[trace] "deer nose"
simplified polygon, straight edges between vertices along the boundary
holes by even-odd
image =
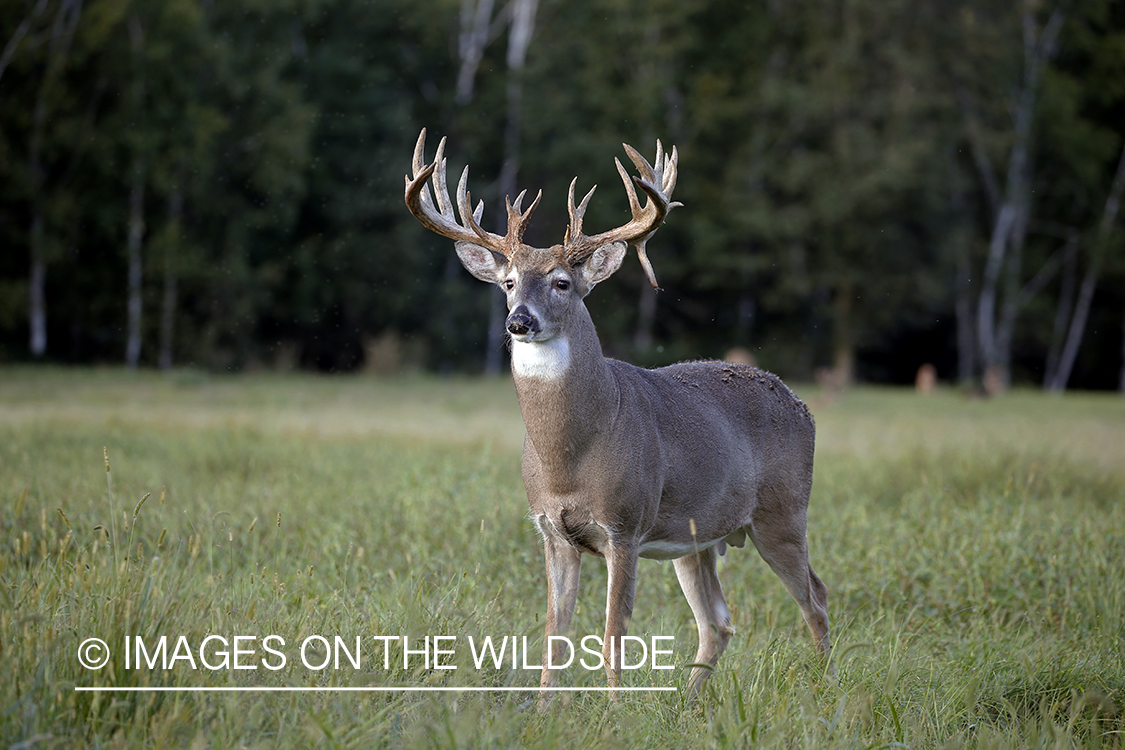
[[[530,312],[526,306],[521,305],[514,309],[507,318],[506,327],[509,332],[514,335],[520,335],[537,332],[539,328],[537,320]]]

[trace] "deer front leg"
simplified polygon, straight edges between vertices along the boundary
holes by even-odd
[[[605,553],[608,572],[607,600],[605,634],[603,644],[603,654],[609,686],[614,689],[620,685],[622,663],[623,637],[627,632],[632,616],[635,594],[638,563],[638,553],[633,547],[620,547],[611,543]],[[610,697],[616,697],[612,692]]]
[[[541,687],[549,688],[554,686],[556,670],[549,669],[547,665],[565,663],[565,642],[552,642],[551,636],[562,635],[569,629],[574,612],[580,575],[580,554],[575,548],[551,535],[545,535],[544,540],[548,587],[548,603],[544,641],[543,668],[541,672]],[[551,693],[544,693],[541,700],[543,707],[549,701]]]

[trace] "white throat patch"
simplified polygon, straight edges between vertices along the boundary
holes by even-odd
[[[561,378],[569,367],[570,357],[569,344],[565,336],[557,336],[545,342],[521,341],[513,339],[511,353],[513,369],[516,374],[523,377],[551,380]]]

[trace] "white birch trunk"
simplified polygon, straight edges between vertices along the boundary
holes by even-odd
[[[1030,162],[1031,138],[1036,100],[1044,66],[1053,55],[1064,18],[1061,8],[1055,8],[1043,29],[1038,34],[1031,7],[1023,12],[1024,60],[1024,77],[1016,101],[1014,142],[1009,156],[1006,183],[993,226],[977,309],[977,333],[981,362],[986,382],[1002,390],[1009,384],[1012,334],[1019,311],[1011,297],[1019,288],[1017,276],[1021,267],[1020,258],[1029,221],[1032,172]],[[1005,305],[1000,304],[1002,274],[1007,267]],[[991,170],[982,168],[982,176],[987,182]]]
[[[504,159],[499,178],[500,194],[514,197],[517,193],[521,131],[522,73],[526,60],[527,52],[534,29],[537,0],[512,0],[507,61],[507,109],[504,145]],[[503,324],[505,316],[505,304],[502,293],[493,293],[485,368],[486,375],[495,376],[500,374],[504,367]],[[499,215],[503,224],[500,228],[501,233],[507,233],[506,215],[502,211]]]
[[[1125,189],[1125,146],[1123,148],[1094,242],[1090,263],[1079,289],[1073,315],[1059,361],[1058,369],[1053,380],[1047,384],[1048,390],[1059,392],[1064,391],[1070,378],[1084,334],[1088,316],[1100,274],[1101,263],[1112,235],[1112,231],[1118,215],[1122,193]]]

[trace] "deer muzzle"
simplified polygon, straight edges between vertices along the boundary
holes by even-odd
[[[506,321],[506,328],[509,333],[513,335],[523,335],[537,333],[539,330],[539,324],[537,320],[525,305],[519,305],[510,313]]]

